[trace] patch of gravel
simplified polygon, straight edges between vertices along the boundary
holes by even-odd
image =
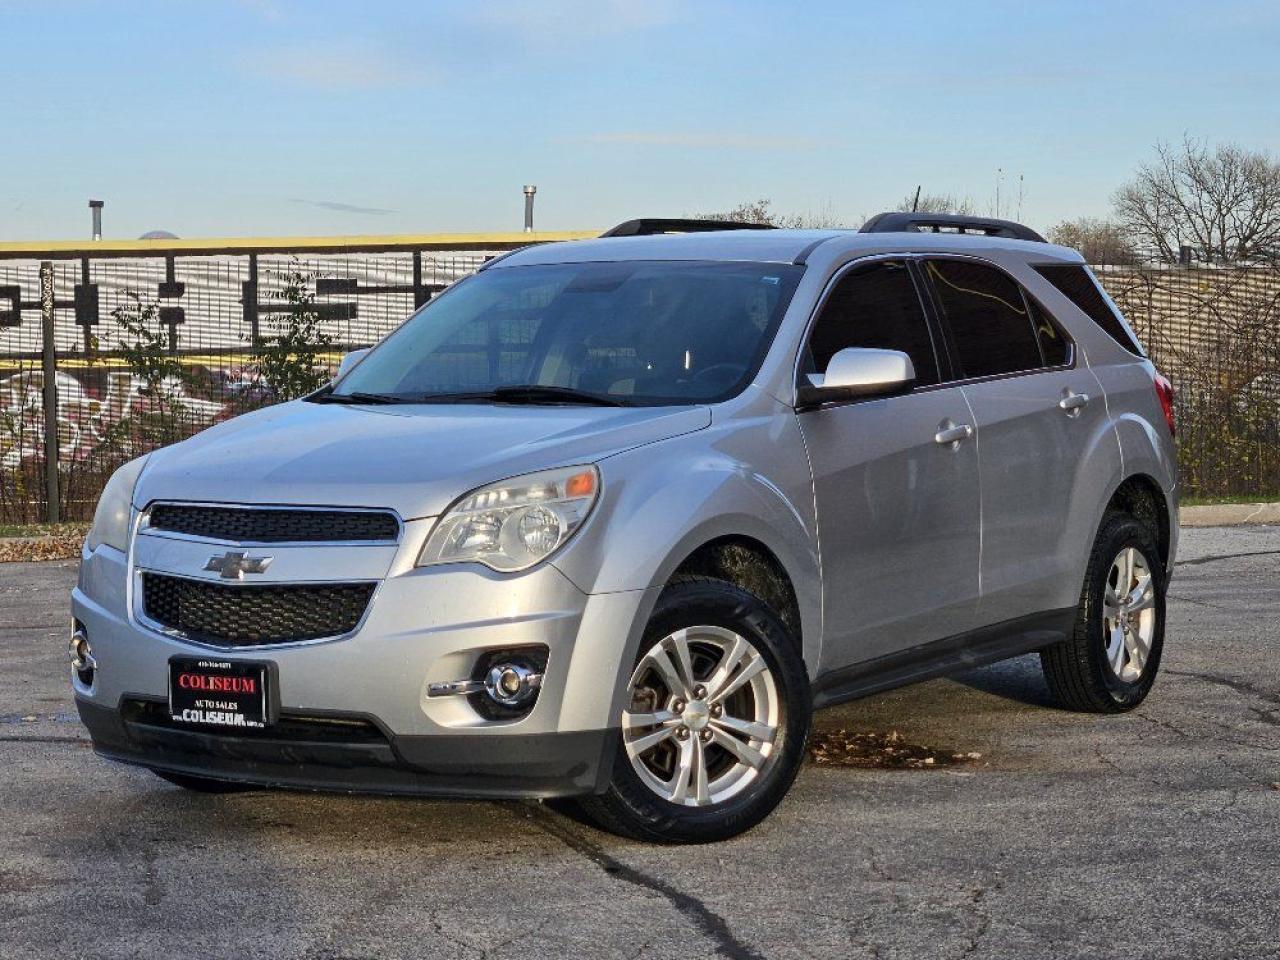
[[[822,766],[888,769],[929,769],[973,763],[982,760],[982,754],[977,752],[957,752],[947,749],[909,743],[900,733],[852,732],[843,729],[815,732],[809,741],[809,762]]]
[[[85,532],[25,538],[0,538],[0,562],[21,562],[72,559],[78,558],[84,541]]]

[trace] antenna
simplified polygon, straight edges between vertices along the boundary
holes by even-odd
[[[914,197],[912,205],[912,212],[918,212],[922,185],[918,185]]]

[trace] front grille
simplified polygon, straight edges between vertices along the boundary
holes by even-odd
[[[360,621],[376,585],[372,583],[348,583],[313,585],[228,585],[151,573],[142,573],[143,609],[149,619],[199,642],[236,647],[301,641],[341,635],[352,631]]]
[[[232,507],[178,504],[158,504],[150,510],[148,528],[237,543],[325,542],[340,541],[379,541],[394,542],[398,539],[399,523],[395,515],[387,511]]]

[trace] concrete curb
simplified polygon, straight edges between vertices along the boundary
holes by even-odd
[[[1280,524],[1280,502],[1268,502],[1266,503],[1214,504],[1198,506],[1182,507],[1180,511],[1181,525],[1185,527],[1213,527],[1251,525]]]

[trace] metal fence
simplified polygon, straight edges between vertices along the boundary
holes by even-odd
[[[104,481],[121,462],[157,446],[184,438],[222,419],[283,399],[326,377],[345,351],[372,344],[435,294],[497,253],[530,242],[525,234],[372,238],[356,243],[341,241],[142,242],[28,247],[0,243],[0,523],[89,518]],[[1280,496],[1280,270],[1266,267],[1216,267],[1096,266],[1098,275],[1176,389],[1184,496]],[[586,234],[542,235],[536,241],[566,239]]]
[[[180,440],[216,422],[293,395],[325,380],[345,352],[376,342],[432,296],[501,252],[529,243],[573,238],[584,235],[546,233],[367,238],[360,242],[342,240],[193,242],[167,241],[30,246],[0,243],[0,523],[90,518],[102,485],[117,465],[152,448]]]
[[[1230,267],[1155,265],[1094,267],[1099,279],[1135,329],[1157,367],[1174,382],[1181,481],[1183,497],[1280,498],[1280,264]]]

